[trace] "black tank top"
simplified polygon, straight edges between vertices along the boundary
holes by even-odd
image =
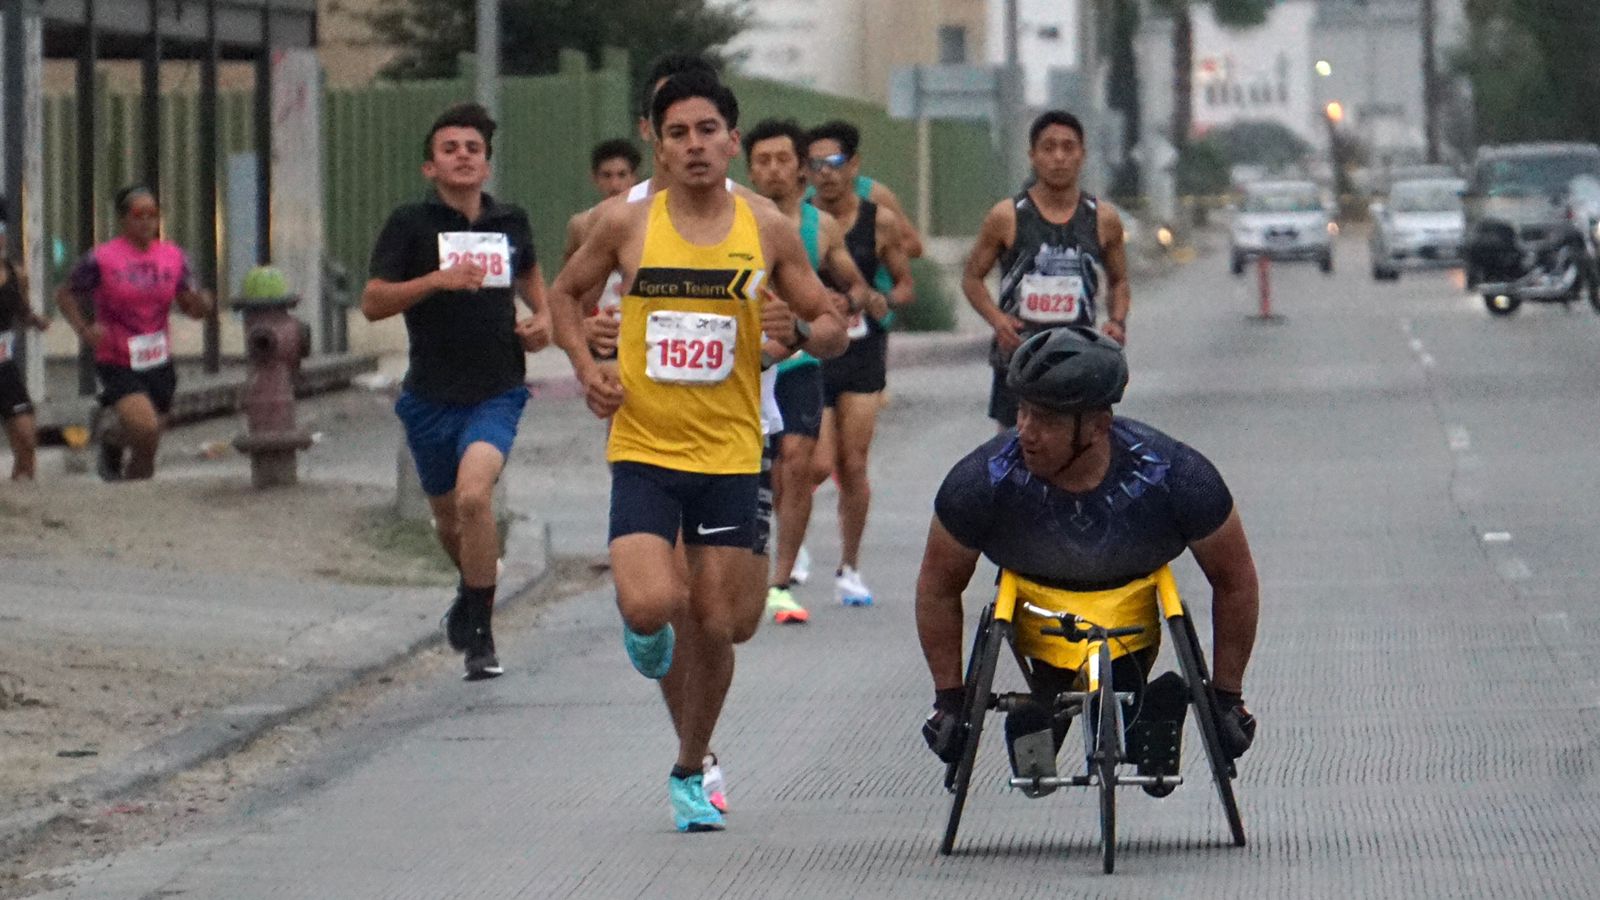
[[[873,285],[881,264],[877,250],[876,221],[879,207],[871,201],[860,198],[854,224],[844,237],[845,247],[867,284]],[[863,313],[861,317],[867,327],[868,336],[887,333],[882,323]],[[858,337],[852,341],[859,341],[866,338]]]
[[[0,285],[0,331],[11,331],[23,318],[25,302],[22,296],[16,270],[8,260],[3,262],[8,278],[4,285]]]
[[[1104,256],[1098,233],[1098,199],[1083,191],[1071,218],[1062,225],[1045,220],[1027,190],[1015,196],[1016,230],[1012,245],[1000,255],[1001,275],[999,305],[1002,311],[1025,322],[1024,335],[1064,324],[1094,324],[1101,268]]]

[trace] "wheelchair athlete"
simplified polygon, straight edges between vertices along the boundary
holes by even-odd
[[[1121,345],[1089,328],[1068,326],[1031,336],[1012,356],[1006,384],[1021,399],[1017,427],[982,444],[951,468],[938,493],[917,586],[916,615],[919,638],[935,687],[934,710],[921,729],[932,751],[948,764],[961,755],[963,592],[981,555],[1045,591],[1107,592],[1148,576],[1189,549],[1213,587],[1213,690],[1217,701],[1219,738],[1230,759],[1244,754],[1254,738],[1255,721],[1242,702],[1243,679],[1257,629],[1259,591],[1254,563],[1233,499],[1216,468],[1198,452],[1146,424],[1111,414],[1129,379]],[[1055,694],[1072,689],[1076,666],[1066,666],[1018,622],[1018,649],[1028,660],[1035,701],[1008,713],[1005,730],[1013,766],[1021,777],[1052,775],[1068,722],[1052,714]],[[1159,617],[1151,607],[1145,633],[1114,647],[1113,680],[1118,690],[1136,693],[1129,711],[1129,733],[1153,721],[1182,724],[1188,689],[1179,673],[1168,672],[1146,686],[1146,675],[1159,649]],[[1126,609],[1077,610],[1089,620],[1108,627],[1128,623]],[[1176,743],[1170,759],[1140,766],[1141,774],[1176,773]],[[1149,786],[1146,792],[1163,797],[1172,788]]]

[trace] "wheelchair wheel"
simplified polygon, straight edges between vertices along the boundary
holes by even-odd
[[[1102,870],[1107,874],[1113,873],[1115,864],[1116,838],[1115,793],[1117,784],[1116,767],[1119,755],[1119,743],[1117,707],[1119,701],[1109,674],[1111,665],[1109,648],[1102,643],[1101,652],[1101,665],[1104,676],[1099,687],[1097,705],[1097,744],[1096,763],[1100,785],[1100,822],[1102,834]]]
[[[961,726],[965,733],[963,752],[958,761],[947,769],[946,785],[953,795],[946,831],[940,847],[941,854],[949,855],[953,849],[974,767],[984,719],[990,704],[992,687],[1000,646],[1003,641],[1002,629],[992,619],[992,609],[986,609],[980,620],[967,670]]]
[[[1187,615],[1172,621],[1178,634],[1174,643],[1189,689],[1203,743],[1215,785],[1236,847],[1247,844],[1244,827],[1231,783],[1237,771],[1222,749],[1217,724],[1217,713],[1210,689],[1210,677],[1195,630]]]

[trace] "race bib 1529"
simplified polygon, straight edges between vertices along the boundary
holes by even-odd
[[[493,288],[509,288],[512,282],[511,256],[508,237],[505,233],[475,232],[441,232],[438,236],[440,270],[449,269],[462,264],[473,263],[485,271],[483,286]]]
[[[683,384],[715,384],[724,381],[732,371],[736,357],[738,321],[732,316],[674,311],[658,311],[650,314],[646,328],[647,376],[657,382]]]

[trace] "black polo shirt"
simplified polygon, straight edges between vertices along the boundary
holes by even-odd
[[[477,291],[436,292],[403,312],[409,339],[409,367],[404,383],[405,389],[426,400],[442,404],[473,405],[523,384],[525,373],[524,353],[514,330],[516,316],[514,283],[512,288],[484,288]],[[373,247],[369,276],[396,284],[420,277],[440,268],[438,238],[441,232],[498,232],[507,235],[513,281],[532,271],[535,261],[530,222],[519,206],[499,203],[485,193],[480,218],[474,223],[434,194],[422,202],[398,207],[390,216]]]

